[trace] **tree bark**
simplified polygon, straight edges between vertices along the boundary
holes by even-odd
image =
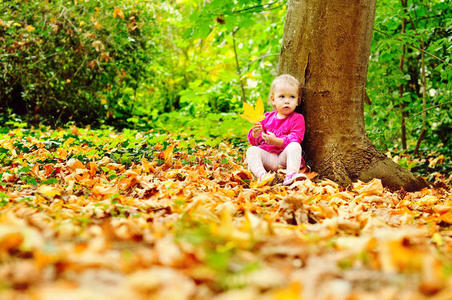
[[[316,172],[345,186],[356,180],[368,181],[374,178],[380,178],[383,184],[393,190],[403,188],[409,192],[426,186],[425,181],[416,177],[396,164],[375,148],[365,132],[363,102],[365,92],[368,61],[375,10],[375,0],[357,0],[353,1],[333,0],[289,0],[278,73],[288,73],[298,78],[303,86],[303,111],[306,121],[306,135],[303,146],[308,158]]]

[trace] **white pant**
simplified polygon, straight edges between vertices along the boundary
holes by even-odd
[[[249,168],[253,175],[259,178],[263,175],[269,170],[276,171],[280,168],[287,168],[286,173],[287,175],[291,174],[300,170],[302,154],[301,144],[294,142],[290,142],[286,147],[279,155],[277,154],[268,152],[256,146],[252,146],[247,150],[246,157],[247,162]]]

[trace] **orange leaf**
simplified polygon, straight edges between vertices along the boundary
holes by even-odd
[[[24,240],[23,236],[20,233],[16,232],[12,232],[1,237],[0,242],[0,252],[6,252],[11,250],[12,249],[16,249],[21,245]]]
[[[72,125],[71,128],[71,133],[74,135],[80,136],[80,134],[77,127],[74,125]]]
[[[45,173],[45,177],[47,177],[55,170],[53,166],[48,164],[44,166]]]
[[[97,167],[96,163],[92,162],[88,162],[87,167],[89,170],[89,174],[93,177],[95,176],[97,169]]]
[[[449,224],[452,224],[452,210],[449,210],[448,212],[440,216],[440,220]]]
[[[93,186],[92,192],[94,195],[99,196],[109,196],[113,195],[118,192],[117,191],[114,187],[111,187],[102,185],[98,185],[94,187]]]
[[[74,158],[72,158],[68,160],[66,165],[68,166],[70,170],[75,171],[77,169],[84,169],[85,167],[82,162]]]
[[[150,163],[149,162],[146,158],[144,158],[141,160],[143,168],[146,173],[150,172],[155,173],[156,171],[152,164]]]
[[[387,245],[389,248],[390,259],[392,266],[395,270],[404,271],[418,271],[422,268],[422,264],[424,253],[417,249],[408,247],[403,245],[402,241],[390,241]]]
[[[383,195],[383,187],[380,179],[373,179],[373,180],[364,185],[355,187],[355,188],[360,194],[367,195],[375,195],[379,196]]]
[[[173,153],[174,145],[169,145],[163,153],[163,157],[165,162],[165,166],[171,166],[171,164]]]
[[[118,18],[124,19],[124,14],[120,8],[114,8],[113,17],[115,18],[119,17]]]

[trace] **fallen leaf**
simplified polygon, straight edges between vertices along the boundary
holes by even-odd
[[[116,7],[117,8],[114,8],[113,14],[113,18],[117,18],[124,19],[124,14],[120,8]]]
[[[61,195],[61,191],[58,187],[47,185],[42,185],[37,189],[37,193],[41,195],[46,196],[50,198],[54,198],[55,196],[59,196]]]

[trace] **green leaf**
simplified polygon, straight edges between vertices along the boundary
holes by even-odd
[[[44,184],[55,184],[59,183],[59,180],[55,178],[52,177],[45,180],[41,182]]]

